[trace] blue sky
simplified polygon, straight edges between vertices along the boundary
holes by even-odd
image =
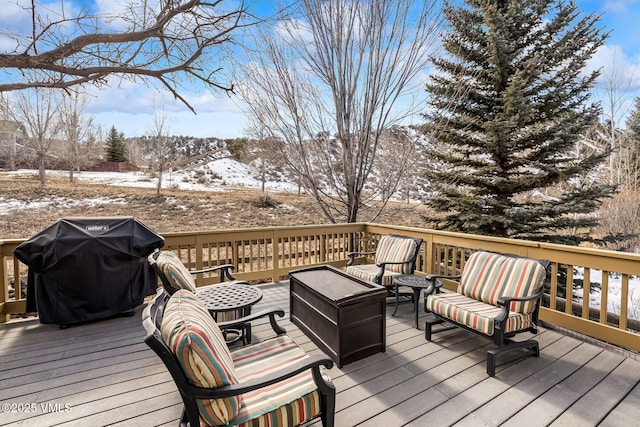
[[[640,65],[640,0],[576,0],[576,3],[581,10],[586,13],[594,13],[598,15],[602,15],[601,22],[601,26],[610,32],[610,36],[606,43],[610,48],[617,46],[621,49],[621,53],[631,64]]]
[[[216,95],[203,91],[182,93],[197,110],[195,115],[163,90],[137,85],[127,82],[121,82],[108,89],[99,91],[93,90],[93,97],[88,112],[94,115],[104,130],[108,130],[113,124],[127,136],[138,136],[148,134],[153,126],[154,106],[162,105],[169,118],[169,128],[171,133],[176,135],[213,136],[228,138],[243,136],[246,126],[245,117],[241,110],[241,102],[232,96]],[[632,78],[634,83],[625,94],[630,105],[634,96],[640,96],[640,0],[575,0],[581,12],[603,14],[600,25],[611,33],[610,37],[594,58],[591,65],[604,68],[603,75],[611,75],[613,63],[617,73]],[[2,28],[12,28],[20,23],[5,5],[10,3],[23,2],[27,0],[3,0],[4,5],[0,9],[0,53],[6,50],[2,43]],[[77,2],[66,0],[64,5],[93,2],[98,8],[117,8],[120,2],[112,0],[84,0]],[[254,6],[263,12],[273,8],[273,0],[256,0]],[[603,90],[597,88],[594,92],[595,96],[604,96]],[[41,0],[42,3],[59,3],[59,0]]]

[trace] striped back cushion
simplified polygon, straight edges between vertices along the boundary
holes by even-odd
[[[161,335],[163,340],[176,357],[189,381],[196,386],[208,388],[213,388],[238,383],[237,377],[232,357],[219,328],[199,298],[194,294],[186,290],[179,290],[172,295],[166,305],[161,328]],[[242,401],[239,396],[228,398],[196,401],[200,412],[200,417],[212,425],[226,425],[239,413]]]
[[[385,262],[401,262],[411,260],[416,252],[416,241],[409,238],[402,238],[385,234],[380,240],[377,246],[375,257],[375,263],[378,264]],[[393,264],[385,266],[387,271],[395,272],[404,274],[408,274],[412,273],[413,263],[406,263],[404,264]]]
[[[495,306],[499,297],[523,297],[535,294],[543,284],[547,272],[540,263],[534,260],[480,251],[472,254],[465,265],[458,289],[459,293]],[[534,307],[534,302],[511,302],[510,311],[526,314],[530,314]]]
[[[156,259],[156,263],[159,268],[166,278],[168,283],[162,283],[166,287],[170,288],[166,290],[170,294],[172,294],[178,290],[185,289],[194,292],[196,289],[196,285],[192,276],[179,258],[174,252],[168,251],[162,251]]]

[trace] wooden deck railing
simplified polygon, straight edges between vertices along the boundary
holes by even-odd
[[[439,273],[454,274],[461,270],[470,252],[479,249],[510,253],[551,261],[551,276],[548,281],[548,295],[540,316],[543,321],[619,346],[640,352],[640,289],[632,289],[632,278],[640,276],[640,255],[594,249],[414,228],[375,224],[343,224],[334,225],[283,227],[186,233],[164,233],[165,249],[176,251],[190,268],[197,269],[222,263],[230,263],[236,266],[235,275],[241,279],[259,281],[277,280],[287,275],[290,270],[320,264],[330,264],[340,267],[346,264],[348,250],[364,251],[375,249],[375,239],[391,232],[424,238],[424,243],[418,260],[417,273],[422,274]],[[13,249],[24,240],[0,240],[0,322],[8,321],[11,313],[25,312],[25,300],[20,298],[26,285],[26,267],[13,259]],[[577,284],[583,282],[583,295],[589,295],[590,288],[597,286],[601,288],[599,307],[612,307],[608,311],[590,305],[590,298],[575,299]],[[216,282],[216,276],[197,277],[198,286]],[[620,293],[609,292],[613,280],[620,281]],[[9,297],[9,287],[15,287],[15,296]],[[456,283],[445,283],[447,287],[453,288]]]

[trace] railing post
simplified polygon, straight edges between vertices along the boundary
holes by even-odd
[[[437,272],[434,270],[435,260],[435,245],[434,241],[433,234],[428,234],[423,237],[423,244],[425,253],[424,264],[425,274],[434,274]]]
[[[242,241],[234,240],[232,242],[232,261],[231,263],[235,266],[239,266],[239,247]]]
[[[623,330],[623,331],[627,329],[628,308],[629,294],[628,290],[629,286],[629,275],[623,274],[621,282],[621,303],[619,316],[619,329]]]
[[[203,240],[201,235],[196,235],[194,245],[196,254],[196,264],[195,269],[200,270],[204,268],[203,255],[203,245],[202,240]],[[196,277],[196,286],[204,286],[204,274],[197,274]]]
[[[355,233],[353,232],[349,232],[349,247],[347,252],[358,251],[359,249],[355,247]]]
[[[273,264],[272,279],[274,283],[278,280],[277,273],[280,267],[279,259],[280,255],[280,248],[275,228],[272,231],[272,242]]]
[[[225,248],[225,260],[240,267],[240,256],[251,252],[240,279],[261,280],[271,277],[275,281],[292,269],[319,263],[340,264],[346,263],[346,251],[366,248],[368,241],[359,239],[364,236],[372,237],[392,233],[423,237],[423,262],[418,273],[435,274],[440,273],[441,262],[452,261],[446,268],[460,269],[464,267],[465,253],[480,249],[518,254],[551,261],[550,293],[546,298],[550,306],[541,311],[541,320],[617,345],[640,351],[640,335],[634,332],[640,329],[640,322],[634,316],[630,317],[631,279],[640,276],[640,255],[535,242],[380,224],[362,223],[293,227],[276,227],[242,230],[224,230],[196,233],[177,232],[164,234],[167,250],[188,251],[189,267],[204,268],[204,247],[208,248],[208,256],[212,259],[210,245],[215,244],[217,249],[216,258],[221,262],[220,248]],[[17,298],[9,300],[9,279],[20,280],[21,264],[13,258],[13,251],[24,239],[0,240],[0,323],[8,321],[12,313],[25,312],[26,300],[21,297],[19,281],[16,284]],[[567,275],[569,301],[571,296],[572,268],[583,269],[584,295],[589,295],[590,284],[595,272],[602,271],[600,309],[595,316],[587,298],[581,303],[574,304],[574,311],[566,311],[558,294],[558,265],[568,265],[571,270]],[[290,266],[283,253],[291,246],[285,243],[286,239],[300,239],[304,251],[305,244],[311,246],[312,236],[318,236],[320,256],[306,257],[295,252],[296,263]],[[257,270],[252,267],[253,253],[242,242],[264,241],[264,257],[258,249]],[[620,319],[612,321],[606,308],[609,302],[620,304]],[[608,295],[606,290],[619,284],[611,280],[621,281],[621,295]],[[609,279],[608,271],[621,275],[621,279]],[[451,250],[448,258],[443,255]]]
[[[10,321],[10,315],[4,313],[4,309],[5,305],[9,298],[8,290],[9,286],[7,268],[7,257],[1,254],[0,259],[0,278],[1,282],[0,301],[0,323],[4,323]]]
[[[320,238],[320,243],[319,247],[320,253],[320,261],[321,263],[325,263],[327,259],[326,235],[321,233]]]

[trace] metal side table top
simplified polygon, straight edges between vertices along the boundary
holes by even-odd
[[[218,314],[226,312],[236,312],[236,317],[242,317],[251,314],[251,307],[260,301],[263,296],[262,290],[257,287],[244,283],[232,283],[226,284],[221,284],[208,286],[204,288],[200,288],[196,293],[202,300],[205,306],[215,320],[218,321]],[[242,331],[226,331],[229,332],[234,332],[239,335],[227,342],[234,342],[242,338],[245,342],[250,343],[251,337],[251,326],[248,322]]]

